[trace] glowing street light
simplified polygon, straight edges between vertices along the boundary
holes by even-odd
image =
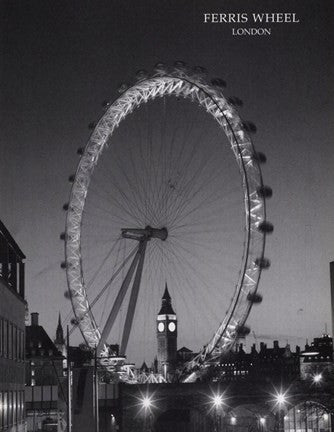
[[[141,400],[141,401],[143,408],[146,410],[150,408],[151,408],[152,404],[152,401],[150,397],[146,396]]]
[[[266,421],[264,417],[260,417],[260,423],[263,427],[264,426]]]
[[[276,401],[278,405],[282,405],[286,403],[287,400],[286,399],[285,394],[281,393],[278,393],[276,396]]]
[[[213,404],[215,408],[220,408],[223,404],[223,397],[220,395],[215,395],[213,398]]]
[[[321,382],[322,380],[322,374],[320,373],[316,374],[313,377],[313,382],[317,384]]]
[[[231,424],[234,425],[235,425],[237,421],[236,417],[232,416],[234,417],[231,417]]]

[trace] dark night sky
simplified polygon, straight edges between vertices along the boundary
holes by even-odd
[[[322,333],[326,322],[330,326],[329,261],[334,259],[333,211],[334,207],[333,169],[334,165],[333,137],[333,2],[322,0],[278,1],[132,1],[35,1],[1,1],[1,149],[1,218],[16,239],[27,257],[26,289],[30,312],[39,311],[41,322],[53,337],[59,308],[66,316],[69,306],[63,295],[66,288],[65,274],[58,268],[63,258],[63,247],[58,234],[64,230],[64,214],[61,209],[69,194],[68,175],[74,171],[78,161],[76,149],[84,144],[88,137],[87,124],[101,115],[101,102],[116,95],[115,91],[120,82],[130,80],[138,68],[150,69],[157,62],[171,63],[180,59],[191,65],[205,66],[212,76],[220,76],[228,82],[227,95],[237,95],[243,99],[242,117],[254,121],[259,129],[254,140],[256,148],[266,153],[268,162],[263,172],[265,180],[274,190],[274,197],[268,207],[269,219],[275,224],[275,232],[268,241],[267,254],[272,260],[272,268],[262,278],[260,288],[265,300],[251,315],[249,322],[259,339],[269,337],[301,344],[306,337],[315,337]],[[232,37],[230,24],[203,24],[203,12],[297,12],[300,24],[273,24],[271,37]]]

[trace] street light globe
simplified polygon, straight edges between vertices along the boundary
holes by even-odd
[[[280,405],[285,403],[286,402],[286,398],[284,394],[282,393],[278,393],[276,396],[277,403]]]
[[[236,424],[236,417],[231,417],[231,424],[234,425]]]
[[[213,403],[216,408],[222,407],[221,406],[223,403],[223,399],[221,395],[215,395],[213,398]]]
[[[150,408],[152,404],[151,399],[150,397],[145,396],[142,400],[142,404],[145,409],[146,409]]]
[[[261,425],[264,425],[265,423],[265,418],[263,417],[261,417],[260,420]]]
[[[322,379],[322,375],[323,374],[319,373],[315,375],[314,374],[313,379],[314,383],[319,383]]]

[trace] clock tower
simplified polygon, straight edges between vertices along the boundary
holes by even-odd
[[[168,373],[173,371],[176,365],[177,353],[177,322],[176,315],[171,304],[171,298],[166,284],[165,290],[163,295],[161,308],[157,316],[157,332],[158,354],[157,358],[158,362],[158,372],[162,374],[166,377]]]

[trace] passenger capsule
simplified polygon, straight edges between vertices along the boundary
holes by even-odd
[[[267,159],[264,153],[260,152],[254,152],[253,157],[253,159],[257,161],[259,163],[266,163]]]
[[[64,260],[63,262],[61,262],[60,266],[62,269],[66,269],[67,268],[67,264]]]
[[[60,235],[60,240],[65,240],[66,236],[65,232],[62,232]]]
[[[264,258],[257,258],[255,261],[255,265],[256,265],[262,269],[268,269],[270,266],[270,260],[266,258],[262,257]]]
[[[243,105],[243,101],[240,98],[236,97],[230,97],[226,100],[231,104],[235,106],[240,107],[244,106]]]
[[[245,130],[250,133],[254,133],[258,130],[257,129],[254,123],[246,121],[247,122],[243,122],[242,125]]]
[[[105,109],[109,107],[110,106],[110,102],[106,100],[104,100],[101,105],[103,105],[101,106]]]
[[[160,62],[161,63],[157,63],[154,67],[153,71],[156,73],[163,74],[168,72],[168,68],[165,64]]]
[[[273,193],[271,188],[268,186],[262,185],[264,186],[259,187],[257,190],[258,195],[263,198],[271,198]]]
[[[92,130],[95,129],[96,125],[96,122],[90,122],[88,125],[88,129]]]
[[[76,318],[72,318],[70,321],[73,326],[77,326],[79,322],[78,321]]]
[[[122,94],[123,93],[129,88],[129,85],[126,83],[121,83],[119,87],[118,88],[118,93]]]
[[[64,293],[64,297],[67,299],[70,299],[71,298],[70,294],[68,290],[67,289]]]
[[[82,154],[83,156],[84,150],[84,149],[85,148],[81,147],[77,149],[77,154],[81,156]]]
[[[196,74],[205,75],[207,74],[207,70],[203,67],[199,66],[195,66],[193,69],[193,70]]]
[[[257,304],[262,302],[262,296],[260,294],[256,293],[249,293],[247,296],[247,300],[252,303]]]
[[[63,210],[66,211],[68,211],[69,207],[69,204],[67,203],[66,202],[63,206]]]
[[[226,87],[226,83],[223,79],[219,78],[215,78],[211,80],[211,84],[214,86],[222,88],[225,88]]]
[[[73,174],[68,177],[68,181],[71,183],[73,183],[75,179],[75,175]]]
[[[140,70],[136,72],[136,80],[143,80],[148,78],[148,72],[145,70]]]
[[[244,326],[238,326],[236,330],[237,334],[242,337],[243,336],[247,336],[250,332],[250,328],[248,326],[242,325]]]
[[[267,221],[262,221],[258,226],[258,230],[263,233],[269,234],[273,232],[274,228],[273,224]]]
[[[175,67],[178,68],[186,68],[186,63],[182,61],[175,61],[174,64]]]

